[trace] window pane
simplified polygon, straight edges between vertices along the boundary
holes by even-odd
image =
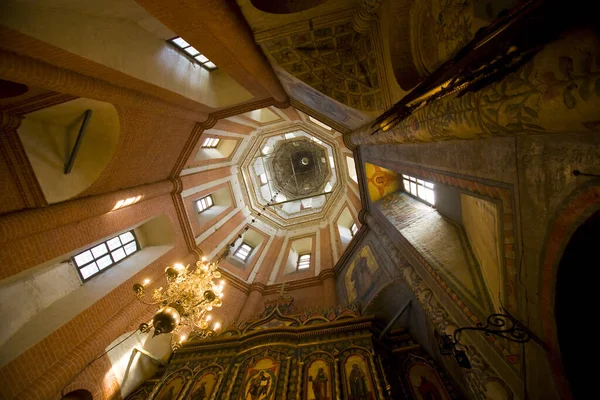
[[[178,46],[182,48],[190,46],[189,43],[188,43],[180,37],[178,37],[172,40],[172,42]]]
[[[264,174],[260,174],[260,179],[262,185],[263,183],[263,185],[268,183],[267,177],[266,174],[262,173]]]
[[[200,54],[196,56],[195,55],[195,59],[202,63],[204,63],[210,60],[205,56],[201,54]]]
[[[417,179],[417,182],[422,185],[424,184],[424,181],[420,179]]]
[[[405,174],[401,175],[404,177],[402,178],[409,179],[409,176],[407,175],[403,175]]]
[[[105,243],[103,243],[91,249],[93,255],[96,259],[105,254],[109,251],[108,250],[106,247]]]
[[[410,182],[410,190],[411,194],[415,195],[416,196],[418,192],[417,191],[417,187],[416,183]]]
[[[434,189],[432,188],[434,188],[434,184],[429,182],[425,182],[425,186],[428,188]]]
[[[403,180],[405,190],[409,192],[410,192],[410,184],[408,180]]]
[[[111,255],[107,255],[96,261],[97,266],[101,269],[103,269],[113,264],[113,262],[110,256]]]
[[[195,48],[190,46],[190,47],[185,48],[184,51],[189,54],[193,56],[197,55],[199,52]]]
[[[217,67],[213,62],[210,61],[204,64],[203,65],[207,68],[211,70],[214,69],[218,68]]]
[[[93,258],[92,253],[88,250],[84,252],[79,254],[80,255],[75,256],[75,261],[78,267],[86,264],[93,260]]]
[[[126,257],[125,250],[124,252],[123,248],[119,248],[111,253],[113,258],[115,262],[117,262]]]
[[[121,242],[124,244],[134,240],[134,236],[133,235],[131,232],[127,232],[125,233],[120,235]]]
[[[137,245],[135,241],[131,242],[124,246],[124,247],[126,254],[129,255],[133,253],[137,250]]]
[[[111,239],[106,242],[108,246],[109,249],[112,250],[121,246],[121,241],[120,243],[119,237],[116,237]]]
[[[86,279],[98,272],[98,269],[95,262],[81,269],[80,270],[81,274],[84,279]]]
[[[213,205],[212,195],[211,197],[210,195],[206,197],[207,205],[209,207]]]

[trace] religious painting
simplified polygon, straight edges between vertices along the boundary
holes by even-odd
[[[377,166],[369,163],[365,163],[365,172],[369,194],[371,201],[374,202],[400,189],[400,180],[397,173],[382,167]]]
[[[376,395],[367,361],[364,357],[358,354],[354,354],[345,359],[344,366],[346,393],[346,398],[349,400],[376,400]]]
[[[185,384],[185,374],[177,373],[172,375],[169,379],[163,386],[159,392],[154,399],[157,400],[174,400],[178,397],[182,390]]]
[[[255,363],[254,366],[250,367],[246,370],[242,388],[240,394],[240,399],[247,400],[273,400],[275,395],[276,383],[278,375],[280,364],[269,357],[264,357]]]
[[[427,364],[422,362],[418,362],[409,366],[407,373],[407,380],[416,400],[450,400],[450,397],[437,373],[434,368]]]
[[[206,400],[210,399],[210,397],[215,387],[217,380],[217,376],[215,372],[207,372],[198,378],[192,387],[192,388],[188,397],[189,400]]]
[[[333,398],[332,393],[332,379],[333,375],[329,363],[323,359],[319,358],[311,362],[306,368],[307,376],[305,380],[304,399],[307,400],[330,400]]]
[[[352,303],[357,299],[362,302],[366,303],[371,296],[375,294],[377,290],[381,287],[385,280],[385,274],[381,273],[373,253],[370,246],[367,244],[355,256],[345,274],[345,283],[348,303]]]

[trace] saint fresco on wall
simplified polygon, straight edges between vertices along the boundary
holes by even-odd
[[[270,357],[265,357],[258,361],[254,366],[247,369],[241,393],[240,399],[247,400],[270,400],[274,399],[276,384],[279,368],[279,363],[274,362]]]
[[[363,356],[356,354],[347,358],[344,363],[345,380],[346,388],[346,398],[349,400],[375,400],[376,396],[373,388],[373,384],[367,362],[366,361]]]
[[[179,395],[183,388],[185,383],[185,377],[181,374],[177,374],[167,381],[161,389],[158,394],[155,398],[155,400],[175,400]]]
[[[217,375],[213,372],[209,372],[202,375],[196,382],[193,386],[188,399],[191,400],[206,400],[210,399],[210,397],[215,387],[217,380]]]
[[[312,361],[307,368],[307,377],[304,391],[305,395],[304,399],[309,400],[332,400],[332,395],[331,389],[332,381],[331,383],[332,376],[331,369],[328,363],[322,359],[317,359]]]
[[[380,288],[383,283],[385,278],[384,274],[380,273],[377,263],[370,246],[367,243],[353,259],[345,274],[345,283],[348,303],[352,303],[357,299],[362,302],[366,302]]]
[[[422,362],[411,364],[407,371],[407,380],[416,400],[450,400],[450,397],[436,371],[429,365]]]

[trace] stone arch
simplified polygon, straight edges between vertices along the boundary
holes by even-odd
[[[572,399],[571,393],[563,365],[557,331],[557,322],[555,317],[556,305],[556,294],[559,272],[564,257],[571,240],[580,228],[592,219],[591,223],[598,223],[600,208],[600,184],[591,184],[574,191],[570,197],[566,200],[548,230],[545,248],[541,258],[541,273],[540,296],[541,319],[543,328],[545,342],[548,346],[548,358],[563,399]]]
[[[79,98],[26,114],[17,131],[46,200],[49,204],[61,202],[75,197],[90,187],[100,176],[111,160],[116,150],[120,133],[119,115],[112,104],[84,98]],[[65,165],[75,144],[86,110],[92,111],[70,174],[65,172]]]
[[[307,10],[325,3],[328,0],[280,0],[276,1],[268,0],[251,0],[252,5],[261,11],[274,14],[289,14]]]

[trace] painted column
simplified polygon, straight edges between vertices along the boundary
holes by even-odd
[[[431,142],[454,139],[475,139],[498,136],[512,136],[528,134],[592,133],[600,131],[600,45],[597,37],[592,31],[582,30],[569,35],[564,39],[549,44],[518,71],[507,76],[503,80],[488,86],[475,93],[467,93],[459,98],[455,96],[439,100],[414,113],[392,129],[371,134],[374,130],[369,123],[352,133],[350,138],[353,145]]]

